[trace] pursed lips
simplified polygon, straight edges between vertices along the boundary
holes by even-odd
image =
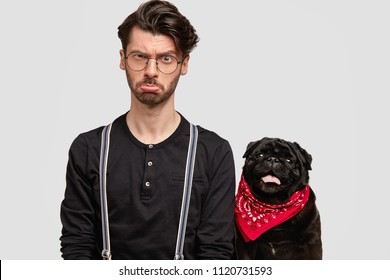
[[[140,91],[143,92],[148,92],[155,93],[160,91],[160,89],[157,85],[151,84],[142,84],[139,88]]]

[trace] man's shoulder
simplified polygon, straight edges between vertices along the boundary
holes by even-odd
[[[77,142],[83,141],[89,143],[97,142],[100,143],[102,131],[108,124],[104,125],[102,125],[98,127],[82,132],[76,137],[74,141]],[[117,126],[123,116],[123,115],[113,121],[113,126]]]
[[[212,130],[205,128],[200,125],[196,125],[198,129],[199,133],[199,135],[202,135],[202,137],[207,137],[212,138],[219,141],[226,141],[225,139],[221,137],[218,133]]]
[[[226,149],[230,149],[230,146],[229,141],[222,137],[216,132],[212,130],[207,129],[199,125],[197,125],[199,134],[199,141],[204,144],[208,146],[213,146],[216,148],[221,147],[225,147]]]
[[[100,146],[101,133],[104,127],[105,126],[100,126],[100,127],[89,130],[81,133],[76,136],[71,145],[70,150],[77,151],[93,148],[96,148]]]
[[[198,157],[205,161],[206,166],[211,163],[210,168],[219,168],[220,165],[224,165],[227,169],[231,170],[235,169],[234,168],[233,152],[229,142],[225,138],[221,137],[218,133],[212,130],[206,129],[200,126],[198,126],[199,135],[198,140],[198,149],[200,156]]]

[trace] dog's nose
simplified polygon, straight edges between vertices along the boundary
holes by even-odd
[[[275,157],[270,157],[266,159],[272,163],[272,164],[277,163],[279,163],[279,159]]]

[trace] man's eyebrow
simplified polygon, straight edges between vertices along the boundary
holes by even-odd
[[[159,57],[166,55],[171,55],[177,57],[179,56],[179,53],[177,51],[173,50],[169,50],[165,51],[156,53],[156,56]],[[150,56],[150,53],[146,51],[143,51],[139,49],[134,49],[130,51],[129,54],[132,53],[140,53],[144,55]]]
[[[130,50],[129,54],[134,53],[138,53],[145,54],[146,56],[147,53],[138,49],[132,49],[134,50]]]

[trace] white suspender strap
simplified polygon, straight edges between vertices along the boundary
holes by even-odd
[[[184,260],[184,256],[183,252],[185,235],[186,228],[190,202],[191,193],[196,153],[198,136],[198,131],[196,125],[190,124],[190,137],[186,164],[184,184],[182,202],[179,224],[178,232],[177,237],[176,247],[174,259],[177,260]]]
[[[181,209],[177,239],[174,260],[183,260],[184,256],[183,252],[186,227],[190,201],[194,168],[198,137],[198,130],[196,126],[190,123],[190,137],[186,163],[185,176]],[[103,128],[101,141],[100,164],[99,168],[100,184],[101,211],[102,225],[103,245],[102,256],[104,260],[111,260],[112,256],[111,254],[109,228],[107,198],[106,182],[107,166],[110,141],[110,135],[112,123]]]
[[[111,260],[110,236],[109,235],[109,223],[108,216],[107,199],[106,182],[107,166],[109,149],[110,141],[110,135],[112,123],[103,128],[101,141],[100,164],[99,168],[100,184],[100,190],[101,208],[102,230],[103,243],[102,258],[105,260]]]

